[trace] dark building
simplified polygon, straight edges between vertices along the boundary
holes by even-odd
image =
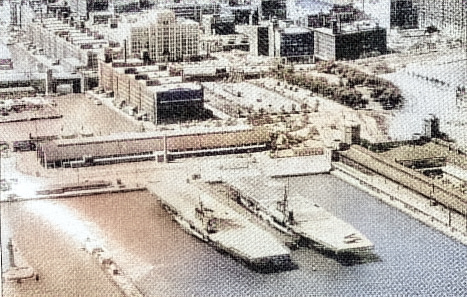
[[[266,20],[274,18],[279,19],[286,19],[287,13],[286,4],[286,0],[262,0],[261,3],[261,11],[262,19]]]
[[[135,0],[130,1],[126,1],[122,0],[118,1],[114,0],[114,12],[117,13],[133,12],[140,11],[140,1],[133,1]]]
[[[442,134],[440,131],[439,118],[432,114],[431,113],[429,118],[424,119],[423,126],[424,130],[423,132],[423,136],[429,139],[433,138],[437,138],[441,136]]]
[[[289,27],[287,28],[280,28],[276,30],[275,34],[276,52],[276,56],[280,56],[282,58],[287,61],[293,61],[308,60],[313,57],[314,51],[314,43],[313,32],[307,28],[293,27]]]
[[[143,9],[147,9],[151,7],[152,6],[150,1],[148,0],[140,0],[140,8]]]
[[[88,12],[99,11],[104,11],[108,9],[109,5],[109,0],[87,0],[87,10]]]
[[[413,0],[391,0],[390,7],[390,28],[397,27],[404,29],[413,29],[418,28],[418,10]]]
[[[227,7],[225,8],[228,12],[234,16],[234,21],[236,25],[256,25],[258,24],[259,16],[258,7],[254,6],[236,6],[232,7]]]
[[[257,39],[258,49],[258,55],[270,56],[269,55],[270,42],[269,33],[270,30],[269,26],[259,26],[258,29],[257,35],[258,41]]]
[[[334,20],[338,22],[338,24],[351,23],[361,19],[363,15],[360,11],[353,7],[353,5],[335,5],[327,12],[320,12],[313,14],[308,15],[308,27],[313,28],[331,28],[332,24]]]
[[[371,25],[365,22],[359,22],[340,29],[335,22],[333,29],[325,28],[318,28],[314,29],[314,54],[317,59],[326,60],[349,60],[358,59],[364,57],[381,55],[387,52],[387,42],[386,29],[382,28],[377,25]]]
[[[218,35],[228,35],[235,34],[235,25],[233,16],[229,15],[215,15],[213,18],[211,25],[211,32]]]
[[[201,85],[192,84],[194,85],[191,87],[177,87],[170,85],[164,85],[153,87],[154,89],[157,111],[157,121],[160,122],[195,118],[204,111],[204,91]]]

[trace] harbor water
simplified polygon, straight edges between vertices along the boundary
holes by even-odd
[[[147,296],[392,296],[396,295],[415,296],[467,296],[467,270],[465,263],[467,247],[422,224],[399,211],[379,202],[374,198],[330,175],[316,175],[278,180],[289,184],[291,195],[298,194],[313,200],[333,214],[351,224],[368,237],[374,244],[378,260],[369,263],[346,266],[312,249],[302,248],[292,251],[292,260],[299,266],[296,270],[267,274],[253,272],[243,265],[196,238],[185,233],[149,192],[142,192],[94,196],[64,200],[23,202],[12,205],[13,209],[2,218],[14,225],[16,216],[25,211],[30,217],[43,216],[44,221],[51,219],[50,213],[41,211],[45,209],[67,210],[61,221],[52,222],[59,228],[68,229],[78,225],[79,230],[64,232],[64,237],[56,240],[70,240],[78,236],[95,236],[101,239],[121,268],[134,279],[136,286]]]

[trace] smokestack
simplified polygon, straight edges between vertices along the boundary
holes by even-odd
[[[22,4],[19,4],[19,25],[22,30]]]
[[[167,141],[167,135],[164,135],[164,162],[167,163],[168,163],[168,156]]]
[[[127,60],[127,41],[128,40],[124,39],[124,61],[126,64]]]
[[[16,267],[14,256],[14,248],[13,243],[11,238],[10,237],[8,244],[9,257],[10,267]]]

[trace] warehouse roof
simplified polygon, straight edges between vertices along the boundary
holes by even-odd
[[[117,156],[137,154],[164,150],[164,142],[163,137],[160,133],[156,134],[152,133],[130,133],[118,136],[114,135],[76,139],[66,139],[58,140],[40,145],[38,150],[40,155],[45,155],[48,163],[63,160],[71,160],[80,159],[84,156],[99,157]],[[269,139],[269,133],[263,129],[231,131],[220,131],[209,133],[200,133],[184,135],[177,134],[167,135],[167,149],[170,151],[188,151],[248,145],[258,143],[266,143]]]

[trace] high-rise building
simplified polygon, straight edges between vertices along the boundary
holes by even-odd
[[[287,15],[287,4],[286,0],[262,0],[261,3],[261,7],[262,19],[268,20],[273,18],[280,19],[286,19]]]
[[[69,0],[68,3],[71,13],[79,19],[86,19],[88,18],[88,14],[89,12],[100,11],[104,11],[108,9],[109,7],[109,0]]]
[[[416,1],[410,0],[391,0],[390,7],[390,27],[398,27],[404,29],[413,29],[418,28],[418,9],[416,5]]]
[[[414,0],[418,7],[418,14],[419,24],[422,29],[430,26],[434,26],[442,32],[453,37],[465,39],[466,37],[467,23],[467,3],[463,0]]]
[[[313,56],[314,52],[314,37],[313,33],[310,29],[306,28],[296,27],[287,27],[285,28],[278,28],[275,32],[275,56],[282,58],[284,62],[291,61],[310,61]]]
[[[158,62],[167,61],[179,61],[188,60],[199,55],[199,34],[200,36],[199,25],[195,21],[183,19],[176,19],[173,11],[169,10],[163,10],[156,13],[155,18],[151,23],[142,25],[136,25],[131,28],[131,44],[130,49],[131,53],[144,56],[144,52],[147,52],[150,60]]]
[[[324,60],[352,60],[370,56],[374,56],[386,53],[387,49],[387,42],[386,29],[380,27],[376,24],[372,24],[368,21],[361,21],[341,27],[335,22],[331,28],[314,28],[314,54],[317,59]]]

